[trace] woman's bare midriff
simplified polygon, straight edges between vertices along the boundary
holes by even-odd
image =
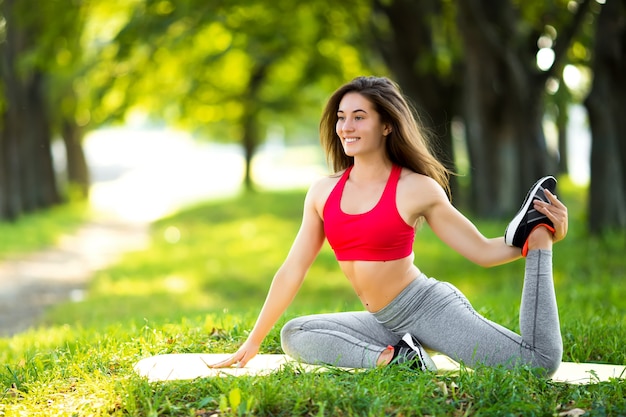
[[[371,312],[377,312],[388,304],[412,281],[420,275],[419,269],[413,263],[414,257],[412,253],[409,257],[391,261],[340,261],[339,264],[343,272],[351,283],[357,295],[366,309]]]

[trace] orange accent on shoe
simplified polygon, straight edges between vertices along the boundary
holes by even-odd
[[[529,234],[533,232],[533,231],[539,227],[544,227],[546,228],[553,233],[555,233],[555,229],[551,226],[547,224],[541,223],[534,227]],[[522,251],[522,256],[526,258],[529,249],[528,248],[528,238],[527,238],[523,246]]]

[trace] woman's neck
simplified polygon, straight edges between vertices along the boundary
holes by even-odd
[[[353,180],[360,181],[365,181],[378,180],[381,178],[387,178],[391,170],[393,164],[388,158],[355,158],[353,167],[350,176]]]

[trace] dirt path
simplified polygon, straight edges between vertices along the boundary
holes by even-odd
[[[149,241],[147,224],[133,223],[103,218],[92,221],[84,225],[73,234],[63,236],[55,247],[0,262],[0,337],[9,337],[36,325],[46,308],[62,301],[83,299],[85,289],[89,280],[97,270],[104,268],[115,262],[126,252],[145,248]]]
[[[94,272],[113,263],[125,252],[141,248],[148,243],[148,223],[192,203],[236,194],[242,185],[244,161],[241,152],[230,145],[220,145],[193,140],[190,136],[167,130],[141,130],[132,129],[107,129],[91,133],[85,140],[84,146],[93,183],[90,192],[90,201],[94,210],[108,217],[87,224],[75,233],[62,239],[57,247],[9,260],[0,261],[0,337],[13,335],[35,325],[46,308],[61,301],[82,299],[86,287]],[[305,187],[325,171],[323,165],[311,165],[293,166],[293,155],[311,155],[310,146],[296,151],[278,146],[259,153],[255,179],[259,184],[271,188]]]

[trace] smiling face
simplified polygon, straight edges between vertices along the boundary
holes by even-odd
[[[340,102],[337,113],[336,132],[342,143],[346,155],[351,156],[355,156],[373,152],[384,152],[384,145],[385,137],[390,133],[390,129],[389,125],[381,122],[379,113],[376,111],[372,102],[359,93],[352,92],[344,95]]]

